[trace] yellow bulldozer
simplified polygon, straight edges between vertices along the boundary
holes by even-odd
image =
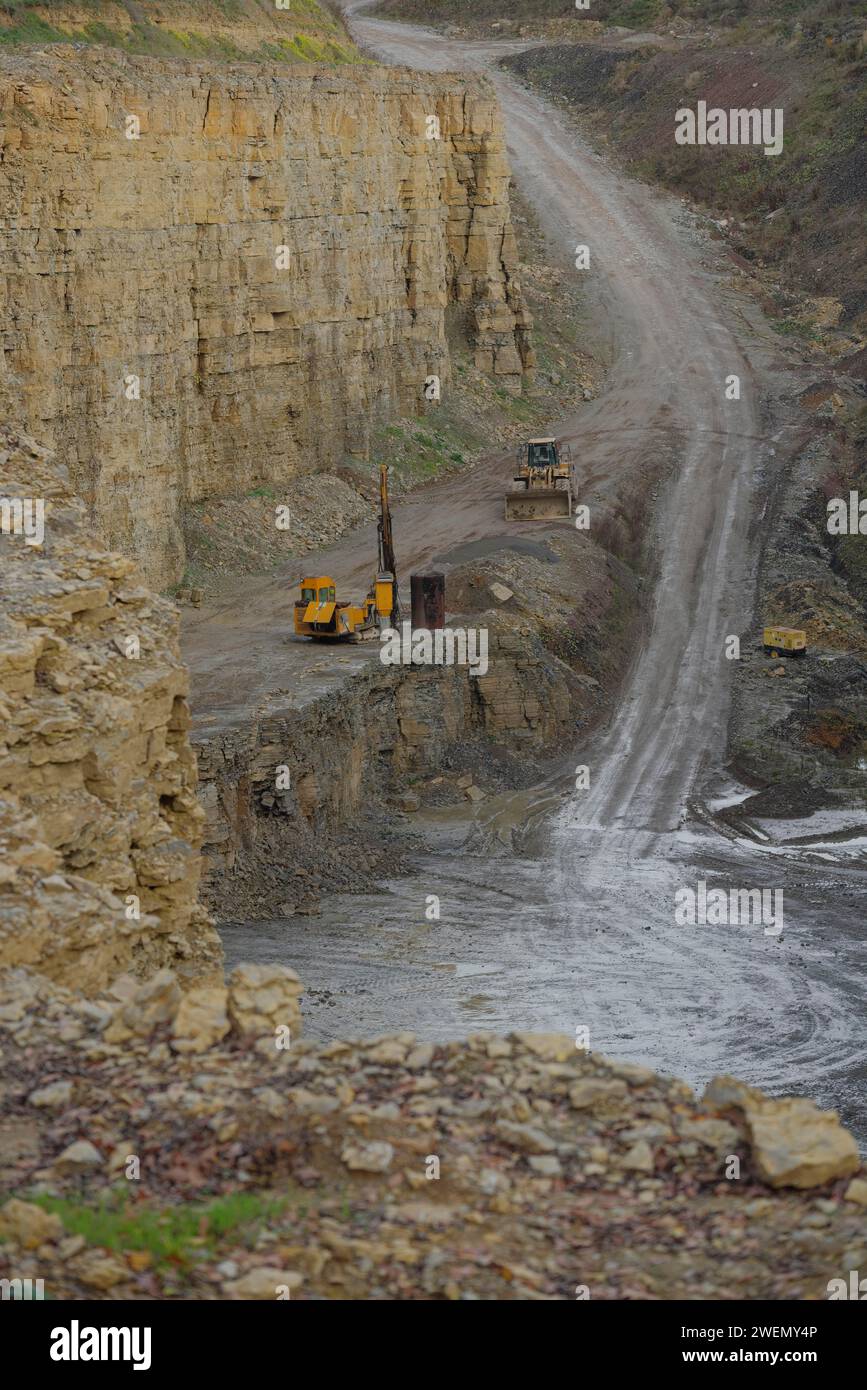
[[[400,613],[390,510],[388,498],[387,466],[380,465],[380,515],[378,525],[378,569],[372,588],[360,604],[337,599],[335,582],[330,576],[307,576],[300,581],[300,596],[294,606],[294,628],[296,635],[319,639],[363,640],[375,637],[381,628],[396,628],[400,621]]]
[[[572,513],[572,461],[570,448],[553,438],[533,439],[520,446],[517,455],[517,467],[512,487],[505,497],[505,520],[539,519],[569,517]]]

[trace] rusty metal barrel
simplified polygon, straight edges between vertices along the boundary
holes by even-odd
[[[413,630],[420,629],[442,629],[445,625],[445,576],[441,572],[427,575],[411,574],[411,606]]]

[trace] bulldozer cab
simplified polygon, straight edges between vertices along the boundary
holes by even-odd
[[[555,439],[531,440],[527,446],[527,466],[533,470],[539,469],[556,468],[559,463],[557,446]]]

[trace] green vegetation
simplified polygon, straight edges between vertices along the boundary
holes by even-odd
[[[485,441],[462,417],[459,406],[456,413],[448,407],[441,407],[425,417],[426,430],[416,429],[411,432],[395,425],[386,425],[379,430],[372,443],[372,464],[388,463],[401,491],[433,479],[443,473],[465,465],[484,448]]]
[[[0,46],[11,47],[35,44],[76,42],[114,47],[128,53],[164,58],[216,59],[220,61],[264,61],[295,65],[299,63],[355,63],[363,61],[336,16],[315,0],[294,0],[291,9],[268,14],[239,0],[206,0],[190,6],[186,24],[181,11],[178,29],[147,22],[126,26],[127,10],[112,0],[80,0],[67,6],[63,0],[47,5],[44,0],[0,0]],[[83,25],[78,17],[82,8],[93,11],[94,20]],[[237,35],[225,28],[237,20]],[[286,37],[282,36],[277,25],[286,23]],[[210,8],[214,24],[208,24]]]
[[[801,33],[810,40],[856,35],[867,14],[867,0],[593,0],[588,10],[576,14],[575,0],[511,0],[507,6],[500,0],[474,0],[470,7],[465,0],[382,0],[375,13],[429,25],[455,24],[488,29],[493,23],[535,26],[561,26],[570,20],[576,29],[592,21],[650,31],[657,29],[664,32],[675,20],[699,26],[715,24],[737,33],[740,28],[755,36],[757,27],[788,37]]]
[[[0,45],[9,45],[34,44],[47,42],[68,41],[71,36],[60,31],[36,14],[28,13],[32,8],[33,0],[9,0],[0,7]]]
[[[728,240],[746,260],[777,269],[785,283],[799,291],[839,299],[843,305],[842,323],[858,330],[867,313],[867,246],[861,233],[864,197],[864,127],[867,117],[867,52],[850,58],[836,46],[770,43],[745,51],[718,45],[711,49],[685,45],[677,50],[642,49],[638,54],[594,45],[551,45],[506,59],[506,65],[545,92],[566,100],[592,133],[614,145],[632,173],[671,188],[711,212],[729,217]],[[675,110],[713,92],[712,106],[743,105],[743,65],[749,65],[753,105],[784,110],[784,142],[781,154],[769,158],[759,146],[704,147],[676,145],[672,134]],[[784,333],[810,337],[810,328],[791,318],[780,325]]]
[[[68,1235],[81,1235],[88,1244],[116,1252],[147,1251],[154,1266],[171,1266],[181,1271],[195,1264],[197,1257],[210,1254],[227,1237],[236,1245],[251,1244],[261,1229],[280,1217],[293,1200],[293,1196],[275,1197],[250,1192],[230,1193],[203,1203],[187,1203],[162,1207],[140,1200],[132,1200],[126,1190],[117,1189],[96,1204],[44,1194],[25,1198],[59,1217]]]

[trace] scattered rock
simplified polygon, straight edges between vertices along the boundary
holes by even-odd
[[[40,1207],[11,1197],[0,1210],[0,1234],[6,1239],[25,1250],[35,1249],[45,1244],[57,1241],[63,1236],[63,1226],[59,1216],[43,1211]]]
[[[695,1141],[713,1150],[719,1154],[728,1153],[737,1153],[737,1145],[742,1141],[737,1129],[727,1121],[709,1118],[695,1117],[687,1117],[680,1123],[679,1130],[682,1138],[686,1141]]]
[[[610,1080],[587,1078],[577,1082],[569,1089],[569,1099],[573,1108],[578,1109],[605,1108],[622,1103],[628,1095],[628,1088],[625,1082],[618,1079]]]
[[[392,1161],[394,1150],[392,1145],[386,1141],[357,1142],[349,1141],[343,1147],[340,1158],[350,1170],[364,1172],[379,1173],[387,1171]]]
[[[332,1113],[339,1109],[341,1103],[336,1097],[319,1095],[302,1088],[291,1088],[288,1093],[288,1097],[297,1110],[302,1114],[322,1116]]]
[[[71,1262],[75,1276],[84,1284],[101,1292],[107,1292],[128,1281],[130,1276],[129,1268],[118,1258],[99,1249],[84,1251]]]
[[[620,1160],[619,1166],[628,1170],[649,1173],[654,1171],[655,1164],[653,1152],[647,1140],[639,1140],[630,1149]]]
[[[48,1108],[52,1109],[66,1106],[71,1102],[73,1091],[72,1083],[68,1081],[59,1081],[33,1091],[28,1098],[30,1104],[40,1108]]]
[[[103,1004],[82,1011],[76,997],[28,974],[0,972],[0,1008],[26,997],[26,1013],[0,1019],[0,1032],[28,1042],[16,1050],[16,1082],[0,1093],[7,1106],[0,1129],[0,1159],[13,1163],[17,1182],[79,1201],[97,1200],[115,1187],[125,1159],[146,1141],[165,1206],[208,1201],[239,1184],[269,1199],[287,1182],[305,1201],[269,1211],[248,1234],[209,1228],[207,1245],[190,1232],[197,1279],[188,1296],[261,1299],[300,1298],[462,1297],[566,1297],[575,1281],[573,1237],[577,1229],[605,1296],[631,1296],[637,1275],[658,1294],[694,1296],[696,1285],[715,1296],[730,1295],[730,1260],[747,1262],[749,1298],[778,1298],[781,1288],[824,1298],[830,1269],[860,1267],[867,1182],[855,1171],[831,1193],[760,1189],[755,1155],[766,1138],[761,1123],[779,1118],[779,1104],[729,1078],[717,1078],[701,1103],[686,1084],[620,1065],[576,1049],[570,1035],[525,1033],[502,1039],[484,1031],[434,1048],[409,1033],[322,1046],[298,1039],[279,1052],[269,1031],[267,1065],[250,1035],[231,1030],[205,1053],[173,1049],[186,1009],[194,1021],[224,996],[182,996],[174,1017],[141,1044],[105,1044]],[[0,1213],[0,1230],[10,1251],[23,1242],[52,1273],[51,1293],[56,1298],[175,1296],[176,1274],[144,1249],[124,1254],[88,1246],[34,1204],[11,1201]],[[242,1015],[268,1020],[301,990],[297,979],[266,971],[241,972]],[[21,1103],[37,1090],[40,1076],[73,1081],[74,1111]],[[713,1153],[745,1152],[751,1151],[748,1183],[721,1184]],[[142,1006],[139,984],[121,980],[114,989],[115,1010]],[[81,1050],[64,1042],[68,1011],[82,1025]],[[699,1232],[704,1242],[680,1265],[685,1232]],[[487,1255],[458,1278],[455,1269],[476,1248]],[[29,1138],[7,1146],[15,1123],[25,1123]],[[52,1167],[52,1157],[71,1136],[91,1133],[66,1148]],[[811,1107],[806,1119],[825,1127],[829,1118]],[[807,1134],[803,1110],[796,1127],[799,1140]]]
[[[649,1068],[640,1065],[614,1061],[605,1057],[604,1064],[609,1074],[626,1081],[631,1086],[639,1087],[651,1084],[657,1080],[656,1074]]]
[[[513,1035],[514,1039],[536,1056],[546,1061],[564,1062],[568,1060],[573,1060],[580,1055],[576,1047],[574,1038],[564,1034],[518,1032]]]
[[[231,1299],[246,1300],[276,1300],[285,1299],[303,1284],[303,1276],[295,1271],[289,1271],[267,1266],[253,1268],[237,1280],[231,1280],[223,1284],[223,1290]]]
[[[560,1161],[555,1155],[531,1155],[527,1161],[531,1169],[538,1174],[548,1177],[554,1177],[562,1175],[562,1167]]]
[[[223,1039],[229,1031],[230,1023],[227,1012],[228,992],[225,988],[211,987],[201,987],[190,990],[181,1001],[174,1019],[172,1047],[179,1052],[202,1053]]]
[[[303,987],[297,974],[287,967],[275,964],[238,964],[229,978],[228,1012],[234,1030],[241,1035],[256,1038],[267,1048],[275,1048],[278,1040],[278,1029],[288,1028],[293,1039],[301,1033],[301,1014],[299,1002]]]
[[[150,980],[138,988],[127,1003],[121,1005],[105,1032],[105,1040],[110,1043],[127,1041],[135,1036],[148,1037],[158,1025],[172,1022],[178,1010],[181,1000],[181,990],[175,975],[170,969],[162,969]]]
[[[496,1125],[496,1133],[507,1143],[511,1146],[533,1154],[541,1154],[548,1153],[556,1147],[554,1140],[542,1130],[528,1124],[515,1123],[503,1120]]]
[[[102,1155],[90,1141],[80,1140],[68,1146],[56,1159],[53,1166],[58,1173],[79,1173],[101,1167],[103,1163]]]
[[[819,1110],[811,1101],[800,1098],[770,1099],[730,1077],[716,1077],[708,1086],[703,1099],[721,1108],[727,1108],[742,1118],[751,1145],[753,1162],[760,1177],[772,1187],[808,1188],[856,1173],[861,1164],[855,1139],[840,1124],[836,1112]]]
[[[408,1049],[396,1039],[385,1039],[367,1050],[367,1057],[370,1062],[380,1065],[396,1066],[403,1065],[406,1059]]]

